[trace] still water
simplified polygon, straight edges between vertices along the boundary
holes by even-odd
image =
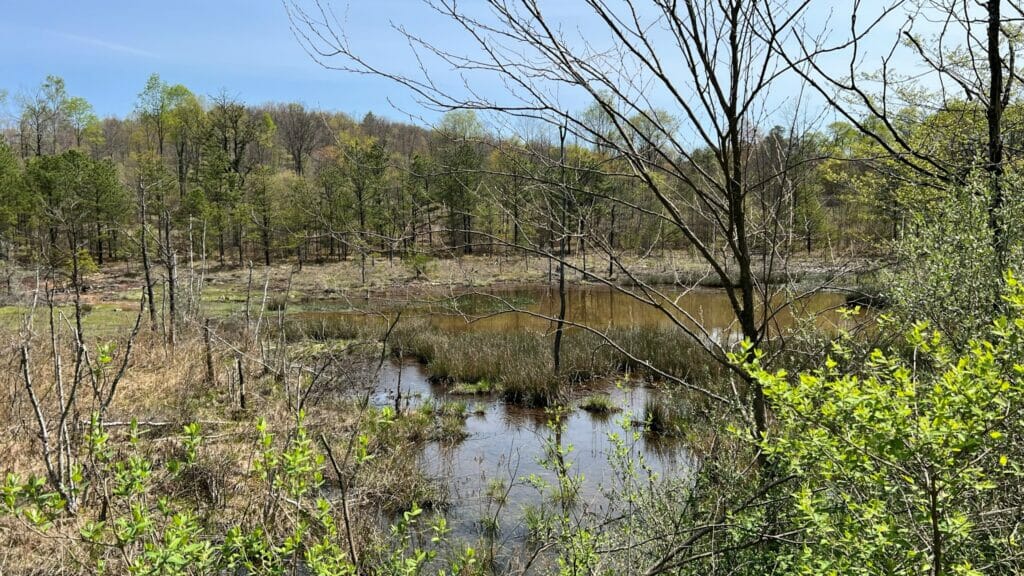
[[[617,328],[682,326],[705,337],[719,341],[734,338],[739,331],[728,295],[724,290],[699,288],[685,291],[665,287],[659,292],[643,292],[635,288],[617,289],[601,285],[568,287],[566,293],[566,321],[600,330]],[[465,291],[435,298],[411,298],[400,292],[383,292],[374,294],[367,300],[378,307],[382,304],[389,310],[403,310],[403,317],[427,316],[433,326],[449,331],[477,330],[488,331],[550,331],[559,309],[559,294],[554,286],[517,286]],[[844,322],[838,311],[847,301],[842,293],[825,291],[808,294],[783,305],[784,297],[775,297],[768,307],[758,306],[758,318],[775,334],[789,329],[799,320],[809,321],[822,330],[831,331]],[[315,313],[361,315],[360,301],[346,303],[347,313],[335,305],[314,306]]]
[[[554,441],[569,449],[570,475],[583,478],[574,504],[576,511],[600,514],[608,504],[606,490],[621,482],[609,460],[617,452],[646,465],[638,472],[644,478],[684,477],[693,464],[693,456],[679,440],[647,437],[638,433],[646,401],[669,401],[663,391],[645,386],[620,387],[609,381],[587,383],[587,389],[569,392],[574,401],[563,418],[564,428],[557,437],[549,424],[551,413],[509,405],[494,396],[451,397],[443,385],[431,383],[420,365],[410,362],[386,364],[370,393],[373,404],[393,407],[399,384],[404,404],[459,400],[471,405],[466,425],[467,438],[457,442],[428,442],[420,456],[420,467],[447,489],[450,505],[444,513],[456,536],[470,541],[489,534],[511,549],[527,542],[527,516],[548,504],[557,480],[548,458]],[[725,343],[736,339],[739,331],[726,293],[721,290],[669,291],[637,297],[606,287],[573,287],[567,291],[567,321],[598,329],[684,326],[711,340]],[[559,307],[558,291],[548,287],[515,287],[466,292],[446,298],[412,299],[402,294],[378,294],[372,297],[392,311],[403,310],[403,317],[426,317],[433,327],[445,331],[525,331],[550,332]],[[844,322],[837,310],[846,303],[842,293],[819,292],[788,306],[769,311],[771,332],[790,330],[798,320],[806,320],[821,330],[831,331]],[[583,396],[596,392],[609,394],[620,411],[610,415],[595,415],[575,407]],[[342,316],[360,318],[359,303],[341,311],[337,303],[315,303],[300,314],[311,320]],[[368,316],[369,322],[382,322],[382,316]],[[538,478],[553,487],[537,488]]]
[[[392,406],[400,381],[403,398],[411,405],[435,401],[461,401],[470,403],[471,410],[465,424],[466,438],[456,442],[430,442],[420,455],[420,467],[447,488],[450,505],[444,515],[457,536],[472,540],[497,528],[497,538],[509,544],[522,543],[528,536],[524,518],[532,509],[549,504],[558,477],[551,464],[545,464],[557,442],[570,451],[565,459],[570,463],[569,474],[582,478],[576,496],[576,511],[600,515],[607,504],[604,492],[621,480],[615,476],[609,459],[619,447],[635,462],[644,461],[648,469],[639,473],[646,481],[651,475],[684,474],[689,467],[690,456],[684,445],[676,439],[646,437],[639,433],[646,399],[658,397],[660,391],[640,386],[620,387],[606,380],[587,385],[587,393],[600,391],[609,395],[621,411],[608,415],[593,414],[571,406],[563,418],[563,428],[559,438],[549,424],[553,414],[544,410],[517,407],[493,398],[483,397],[449,396],[444,386],[430,383],[419,365],[407,362],[385,365],[371,398],[377,406]],[[551,487],[540,490],[528,479],[541,479]],[[581,389],[574,395],[577,402],[585,393]]]

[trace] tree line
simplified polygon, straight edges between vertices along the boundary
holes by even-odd
[[[153,74],[140,92],[134,112],[125,118],[99,118],[86,99],[70,95],[62,79],[49,75],[35,91],[14,97],[15,114],[0,145],[0,249],[5,258],[59,262],[78,250],[97,264],[143,258],[147,240],[159,260],[189,251],[226,264],[287,259],[300,263],[425,253],[436,256],[468,254],[590,250],[602,261],[611,253],[693,248],[690,240],[665,223],[665,208],[646,196],[618,147],[570,139],[559,146],[558,135],[539,126],[533,139],[503,136],[472,111],[449,112],[432,128],[392,121],[370,114],[357,121],[341,113],[310,109],[299,102],[250,106],[226,94],[204,97]],[[771,216],[785,224],[786,249],[794,253],[830,248],[872,254],[904,230],[906,212],[915,201],[872,160],[878,145],[845,122],[801,133],[778,126],[744,135],[744,161],[761,175],[758,186],[776,207]],[[667,135],[638,121],[632,145],[653,163],[681,165],[680,173],[663,170],[666,185],[682,188],[685,180],[705,178],[714,165],[712,149],[695,149],[684,158],[672,157]],[[682,214],[702,243],[721,246],[728,242],[696,202]],[[942,119],[943,111],[907,127],[924,138]],[[600,123],[602,112],[597,106],[582,112]],[[662,122],[671,122],[666,112],[655,110]],[[750,214],[767,225],[768,214]],[[609,126],[605,138],[619,138]]]

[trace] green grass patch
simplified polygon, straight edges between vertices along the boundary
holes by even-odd
[[[621,410],[615,404],[610,395],[606,394],[594,394],[583,399],[580,404],[580,408],[585,411],[596,414],[610,414]]]
[[[454,395],[487,395],[496,391],[497,387],[490,381],[485,378],[475,383],[458,383],[448,389],[448,393]]]

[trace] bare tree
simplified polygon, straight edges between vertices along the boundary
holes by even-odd
[[[64,119],[63,109],[68,99],[63,79],[52,75],[47,77],[41,85],[32,92],[20,94],[17,98],[21,111],[19,126],[22,154],[26,157],[30,152],[37,156],[44,155],[44,142],[48,136],[52,143],[49,152],[55,155],[58,151],[58,143],[60,139],[61,127]]]
[[[586,30],[572,36],[547,6],[535,0],[488,0],[480,11],[449,0],[426,0],[426,4],[448,19],[474,47],[457,53],[445,48],[438,37],[424,38],[399,25],[396,30],[410,43],[421,66],[418,76],[396,73],[377,65],[352,45],[330,7],[317,0],[309,7],[294,1],[287,4],[293,31],[313,58],[327,68],[383,76],[410,90],[424,106],[443,111],[476,110],[508,123],[524,119],[566,129],[571,138],[604,151],[617,161],[600,170],[636,182],[654,201],[653,207],[611,197],[620,208],[643,211],[679,232],[723,288],[735,316],[739,334],[757,347],[766,343],[777,315],[793,299],[781,297],[785,288],[771,280],[786,272],[789,255],[788,235],[781,232],[790,200],[769,184],[783,180],[797,160],[780,147],[770,168],[755,159],[759,127],[772,123],[798,128],[799,106],[790,105],[785,116],[771,91],[794,87],[793,63],[773,48],[789,44],[809,2],[719,2],[710,0],[609,2],[588,0],[575,16]],[[659,309],[723,363],[734,341],[718,337],[658,289],[635,278],[639,287],[628,292]],[[752,392],[749,408],[755,435],[766,430],[767,410],[760,388],[748,380]],[[432,77],[428,58],[457,71],[467,89],[461,93],[445,88],[452,84]],[[575,112],[558,98],[563,92],[587,101],[598,114]],[[501,85],[505,96],[494,97],[473,89],[477,81]],[[571,267],[564,257],[545,247],[537,251]],[[716,231],[711,239],[698,232],[702,226]]]
[[[294,171],[301,176],[304,172],[305,159],[324,138],[325,123],[318,113],[298,103],[289,103],[272,106],[270,111],[277,127],[277,133],[282,144],[291,157]]]

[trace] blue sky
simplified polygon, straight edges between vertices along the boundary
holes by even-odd
[[[86,97],[100,116],[126,116],[132,112],[137,96],[151,72],[158,72],[166,82],[184,84],[199,95],[216,95],[223,91],[252,104],[279,101],[299,101],[315,107],[341,111],[358,118],[369,111],[400,120],[411,120],[404,112],[423,114],[406,91],[386,80],[325,69],[312,61],[291,33],[285,9],[280,0],[0,0],[0,86],[13,96],[38,86],[48,73],[64,77],[70,95]],[[416,63],[407,44],[391,28],[392,23],[407,25],[411,31],[460,51],[460,36],[452,33],[451,23],[424,6],[423,0],[324,0],[332,5],[356,51],[392,71],[416,75]],[[545,4],[547,14],[573,28],[570,32],[600,42],[581,15],[577,3],[559,1]],[[444,82],[459,82],[434,63],[428,66]],[[473,84],[472,89],[492,94],[503,89],[499,84],[489,85]],[[588,104],[570,93],[563,104],[575,108]],[[784,103],[791,95],[779,90],[778,101]],[[312,0],[301,0],[303,6],[312,6]],[[432,121],[437,115],[426,113],[425,118]],[[479,6],[469,0],[462,6]]]
[[[174,0],[166,3],[147,0],[0,0],[0,89],[6,89],[11,96],[36,87],[48,73],[64,77],[70,94],[87,98],[100,116],[130,114],[147,77],[155,71],[167,82],[184,84],[198,94],[210,95],[224,91],[252,104],[274,101],[296,101],[360,116],[369,110],[399,119],[403,116],[386,102],[386,94],[404,109],[411,107],[410,100],[385,81],[323,69],[309,58],[290,32],[284,6],[277,0]],[[347,17],[354,42],[380,53],[385,48],[374,44],[380,28],[387,30],[389,21],[380,14],[402,14],[418,8],[419,0],[353,1]],[[346,11],[346,4],[338,2],[338,11]]]

